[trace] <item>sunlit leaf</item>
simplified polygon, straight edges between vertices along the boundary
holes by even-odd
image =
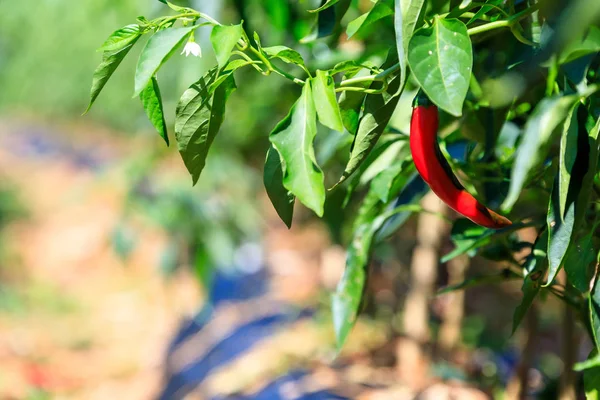
[[[228,61],[232,51],[238,42],[242,37],[243,31],[242,24],[236,25],[218,25],[213,27],[210,38],[217,60],[219,67],[223,67]]]
[[[139,38],[139,35],[136,38],[123,45],[124,46],[113,51],[105,51],[103,54],[103,59],[101,63],[94,72],[91,90],[90,93],[90,101],[86,111],[89,111],[98,96],[112,75]]]
[[[408,46],[415,29],[415,27],[424,4],[424,0],[395,0],[394,23],[395,29],[396,45],[400,67],[401,79],[400,84],[400,88],[402,88],[406,79],[406,73]]]
[[[135,76],[135,82],[134,97],[138,95],[147,86],[151,79],[165,62],[174,54],[177,49],[193,30],[199,27],[195,25],[193,26],[178,28],[170,28],[159,31],[151,37],[140,55],[136,69]]]
[[[413,34],[408,47],[408,62],[415,77],[427,95],[437,106],[451,114],[457,116],[461,116],[463,105],[469,86],[473,62],[472,46],[465,24],[456,19],[443,19],[436,16],[433,26],[420,29]]]
[[[262,48],[263,52],[271,58],[277,58],[287,63],[292,63],[298,65],[304,65],[304,61],[301,55],[297,51],[285,46],[273,46]]]
[[[316,122],[316,112],[313,99],[310,81],[307,81],[300,97],[292,107],[289,113],[275,128],[270,134],[269,139],[281,156],[285,166],[283,183],[285,187],[305,205],[314,211],[317,215],[322,216],[325,199],[324,176],[316,162],[313,143],[317,131]]]
[[[137,24],[131,24],[119,29],[111,34],[109,37],[97,51],[116,51],[130,44],[138,39],[141,34],[141,27]]]
[[[353,36],[372,24],[386,17],[394,14],[393,4],[393,0],[378,0],[371,10],[352,21],[348,23],[346,33],[349,38]]]
[[[344,181],[357,170],[373,148],[389,122],[399,100],[397,93],[399,85],[399,78],[395,78],[390,84],[387,91],[381,94],[370,94],[366,96],[363,114],[360,120],[354,142],[352,146],[350,157],[342,176],[336,185],[338,185]]]
[[[323,125],[335,130],[342,132],[344,128],[341,113],[337,101],[335,90],[335,85],[332,77],[326,71],[317,70],[315,76],[311,81],[313,97],[315,106],[319,120]]]

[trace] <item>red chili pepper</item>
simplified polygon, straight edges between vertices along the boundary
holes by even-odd
[[[494,229],[499,229],[511,225],[511,221],[484,206],[465,190],[452,171],[447,161],[441,152],[437,141],[438,119],[438,110],[421,91],[414,100],[410,132],[410,148],[415,165],[420,175],[438,197],[452,209],[479,225]]]

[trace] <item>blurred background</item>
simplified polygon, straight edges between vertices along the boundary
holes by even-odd
[[[138,99],[131,99],[136,55],[128,58],[113,77],[88,115],[80,116],[87,105],[92,74],[101,57],[95,50],[113,30],[135,21],[139,14],[151,18],[171,12],[161,2],[142,0],[88,0],[76,3],[64,0],[0,1],[0,399],[107,399],[204,398],[243,392],[248,396],[275,387],[276,391],[264,398],[300,398],[296,394],[324,392],[323,398],[449,398],[510,398],[524,383],[537,398],[556,398],[555,389],[562,373],[560,319],[564,309],[557,303],[538,318],[535,308],[523,328],[511,337],[512,312],[520,297],[519,281],[433,297],[436,288],[501,268],[481,259],[458,258],[444,265],[434,261],[453,248],[449,240],[450,223],[434,216],[411,217],[395,235],[377,249],[362,319],[336,362],[328,298],[343,270],[349,227],[357,207],[340,208],[344,193],[330,195],[326,220],[320,221],[297,204],[294,228],[289,232],[271,208],[262,185],[262,165],[270,131],[298,96],[298,88],[275,76],[266,78],[250,70],[237,75],[239,89],[228,103],[228,115],[198,185],[194,188],[174,145],[167,149],[147,121]],[[387,50],[392,24],[379,23],[371,44],[359,39],[338,44],[339,34],[325,41],[299,40],[311,37],[315,20],[305,10],[315,8],[312,1],[212,0],[187,3],[227,24],[244,19],[248,31],[258,31],[266,45],[286,44],[299,50],[314,69],[343,59],[364,57],[381,62],[377,52]],[[197,38],[203,50],[203,58],[174,56],[159,75],[168,124],[180,94],[215,62],[206,31],[199,28]],[[350,142],[346,135],[319,135],[316,145],[320,164],[339,176]],[[403,97],[391,125],[398,132],[407,133],[411,91]],[[371,6],[369,1],[355,1],[346,17],[349,21]],[[233,332],[251,339],[224,341],[218,353],[209,349],[222,338],[236,338]],[[436,199],[426,196],[427,206],[453,217]],[[585,358],[590,347],[583,344],[580,359]],[[532,369],[526,382],[520,368]],[[286,317],[264,319],[269,312]],[[428,238],[434,246],[424,246],[421,238]],[[523,240],[534,240],[535,231]]]

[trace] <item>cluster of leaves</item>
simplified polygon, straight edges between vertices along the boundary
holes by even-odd
[[[540,290],[550,292],[580,310],[591,335],[597,337],[600,305],[593,285],[597,258],[597,210],[599,135],[600,126],[599,73],[600,30],[596,22],[600,14],[600,3],[579,0],[566,3],[489,0],[485,2],[426,2],[422,0],[379,0],[350,22],[343,17],[356,9],[347,0],[327,0],[311,11],[316,17],[314,31],[303,39],[304,43],[339,36],[345,24],[346,39],[360,38],[375,49],[356,57],[316,68],[297,51],[284,45],[264,47],[258,34],[249,35],[243,24],[225,26],[199,11],[167,3],[177,14],[152,20],[142,19],[113,33],[102,47],[103,61],[94,74],[90,107],[114,71],[143,34],[153,33],[140,55],[135,76],[135,96],[139,96],[150,120],[168,145],[169,141],[156,73],[184,42],[192,39],[198,26],[209,25],[217,65],[186,90],[177,106],[174,132],[179,151],[194,183],[199,180],[209,150],[225,117],[226,103],[237,87],[234,72],[251,67],[264,76],[279,75],[301,88],[298,100],[270,133],[264,171],[265,189],[281,219],[290,227],[296,199],[321,217],[328,213],[328,199],[341,197],[340,208],[348,203],[362,187],[366,189],[353,222],[346,269],[332,301],[337,344],[342,346],[358,314],[366,282],[370,257],[375,245],[396,231],[413,212],[428,212],[417,205],[428,188],[415,173],[405,135],[389,126],[395,112],[420,88],[441,111],[442,148],[461,171],[465,186],[491,205],[498,205],[517,222],[504,230],[490,231],[458,218],[451,233],[457,249],[444,257],[443,262],[466,252],[505,262],[510,273],[470,281],[457,287],[517,277],[523,278],[523,301],[515,312],[515,329]],[[322,131],[342,145],[351,142],[348,160],[336,178],[323,169],[313,146]],[[540,233],[535,243],[522,243],[515,232],[530,225]],[[525,260],[516,260],[513,255],[524,248],[533,249]],[[392,51],[381,51],[376,42],[396,43]],[[564,266],[568,282],[557,283],[555,277]]]

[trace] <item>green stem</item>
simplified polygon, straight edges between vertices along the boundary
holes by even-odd
[[[536,4],[512,16],[506,20],[497,21],[471,28],[467,31],[470,36],[482,33],[501,28],[507,27],[511,27],[518,23],[521,20],[527,17],[539,9],[539,5]]]

